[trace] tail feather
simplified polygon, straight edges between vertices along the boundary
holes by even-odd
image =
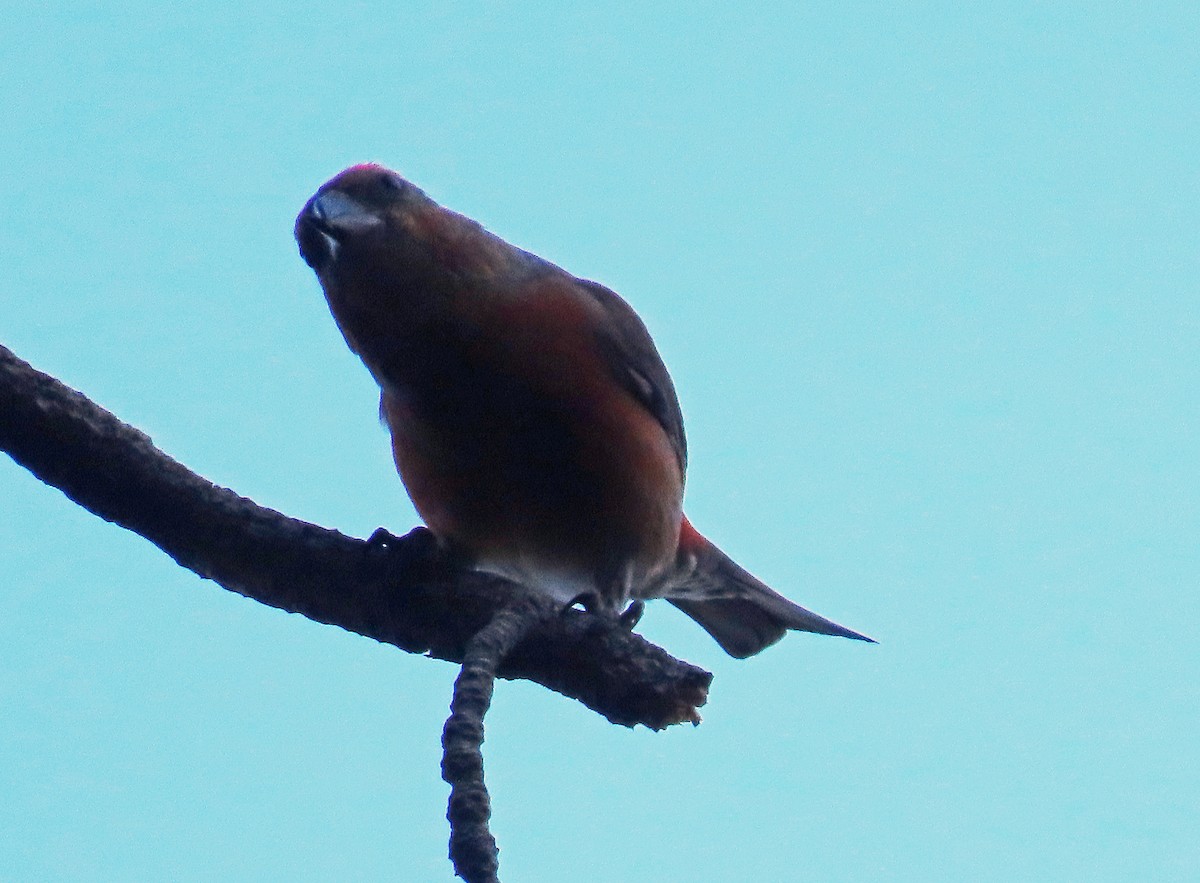
[[[695,569],[689,578],[672,587],[667,599],[703,627],[727,653],[739,659],[754,655],[781,639],[789,629],[876,643],[872,638],[849,629],[795,604],[771,589],[742,568],[706,539],[702,545],[692,550],[698,560]]]

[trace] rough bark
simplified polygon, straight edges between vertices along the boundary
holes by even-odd
[[[400,539],[381,532],[366,541],[287,517],[206,481],[156,448],[150,438],[0,346],[0,447],[36,476],[99,516],[145,537],[185,567],[245,597],[414,652],[461,663],[470,640],[525,592],[505,581],[455,567],[421,527]],[[499,664],[499,677],[528,679],[577,700],[617,724],[660,729],[675,723],[700,721],[697,709],[706,701],[711,674],[681,661],[610,621],[574,609],[555,616],[548,602],[534,597],[526,602],[540,608],[536,621]]]

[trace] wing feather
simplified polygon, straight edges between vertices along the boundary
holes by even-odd
[[[665,431],[675,451],[682,475],[686,473],[687,452],[682,413],[674,385],[666,367],[645,325],[630,305],[613,291],[595,282],[580,279],[578,285],[605,311],[610,321],[601,330],[600,348],[612,371],[614,378],[650,412]]]

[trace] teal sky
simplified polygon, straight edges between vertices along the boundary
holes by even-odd
[[[525,683],[499,685],[484,749],[505,879],[527,881],[1193,880],[1200,878],[1200,730],[1197,282],[1200,277],[1200,8],[1193,3],[779,4],[750,12],[719,4],[606,4],[600,9],[492,3],[422,6],[263,4],[17,4],[0,28],[1,343],[100,402],[199,473],[277,510],[358,536],[416,523],[391,464],[371,378],[345,347],[290,236],[293,217],[316,186],[354,161],[382,161],[508,240],[623,293],[650,325],[680,390],[692,453],[687,508],[696,526],[794,600],[882,640],[880,647],[797,635],[746,663],[732,660],[672,607],[654,603],[640,627],[649,638],[716,673],[704,725],[659,734],[615,728],[579,705]],[[438,742],[456,669],[252,603],[192,576],[140,538],[102,522],[0,457],[0,880],[450,880]]]

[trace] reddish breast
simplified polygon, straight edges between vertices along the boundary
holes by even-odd
[[[618,382],[597,345],[596,324],[605,318],[565,273],[528,283],[520,292],[468,298],[458,306],[482,332],[463,355],[490,379],[503,379],[486,399],[465,397],[466,407],[480,410],[481,420],[464,423],[480,431],[455,434],[453,421],[418,413],[400,398],[384,396],[384,412],[392,432],[397,465],[419,512],[435,533],[456,541],[483,559],[508,559],[592,575],[630,562],[642,573],[671,559],[678,537],[683,477],[668,437],[654,417]]]

